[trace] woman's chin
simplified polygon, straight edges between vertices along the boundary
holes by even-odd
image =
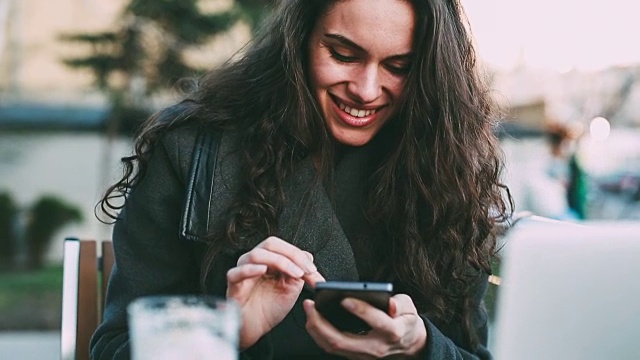
[[[342,145],[353,147],[358,147],[363,146],[370,142],[373,137],[373,134],[351,134],[345,133],[335,134],[334,132],[333,136],[336,142]]]

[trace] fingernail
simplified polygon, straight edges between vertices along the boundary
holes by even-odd
[[[305,262],[305,268],[307,272],[308,273],[312,273],[317,272],[317,268],[314,263],[310,261],[306,261],[308,262]]]
[[[292,266],[294,265],[290,266],[290,271],[294,276],[299,277],[303,276],[305,273],[302,269],[297,266]]]
[[[343,308],[344,307],[350,310],[354,310],[356,305],[352,300],[347,298],[342,301]]]
[[[307,299],[308,300],[304,300],[303,305],[303,306],[306,312],[307,311],[311,310],[314,306],[313,302],[312,301]]]
[[[314,259],[313,255],[310,252],[304,251],[305,255],[309,258],[309,260],[313,261]]]

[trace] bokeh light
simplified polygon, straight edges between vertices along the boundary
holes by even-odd
[[[611,130],[610,124],[608,120],[602,117],[596,117],[591,121],[590,126],[590,135],[594,141],[605,141],[609,137]]]

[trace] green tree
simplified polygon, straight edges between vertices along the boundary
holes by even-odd
[[[64,226],[70,223],[82,221],[82,215],[80,210],[75,206],[67,203],[53,196],[43,196],[31,207],[25,235],[27,244],[27,269],[37,269],[42,268],[45,253],[53,236],[58,231]]]
[[[112,31],[88,34],[68,34],[61,37],[63,41],[83,43],[89,47],[89,55],[81,57],[63,59],[64,63],[73,68],[90,70],[93,75],[96,88],[108,95],[111,108],[106,123],[108,135],[120,133],[130,134],[136,130],[141,122],[152,110],[149,104],[149,97],[159,91],[173,88],[179,79],[188,78],[202,74],[206,69],[191,66],[185,58],[185,52],[207,43],[215,35],[226,31],[238,21],[242,20],[254,26],[264,14],[272,0],[236,0],[235,5],[228,11],[214,13],[203,10],[203,6],[212,4],[212,0],[130,0],[129,4],[125,7],[119,21]]]
[[[8,269],[12,266],[15,254],[15,244],[16,242],[13,229],[14,229],[14,222],[18,209],[11,195],[7,192],[2,192],[0,195],[0,270]]]
[[[278,0],[235,0],[238,7],[245,18],[246,21],[251,25],[252,29],[255,29],[262,19],[268,14],[271,7]]]

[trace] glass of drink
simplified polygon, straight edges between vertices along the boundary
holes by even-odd
[[[238,360],[238,342],[240,322],[240,314],[239,309],[235,303],[223,298],[207,296],[186,295],[184,296],[152,296],[138,298],[128,306],[129,332],[130,336],[132,356],[133,360],[159,359],[163,360],[186,359],[205,359]]]

